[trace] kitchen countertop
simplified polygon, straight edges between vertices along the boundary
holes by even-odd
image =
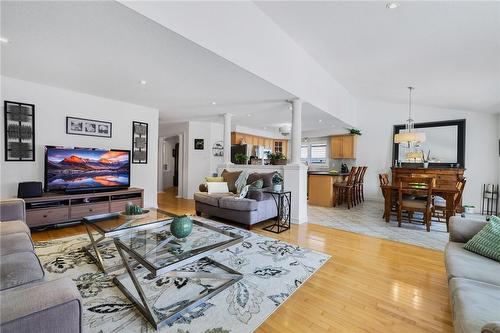
[[[346,176],[350,174],[348,173],[332,173],[328,171],[308,171],[308,175],[312,175],[329,176]]]

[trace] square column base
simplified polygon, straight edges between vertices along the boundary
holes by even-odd
[[[307,168],[308,167],[301,163],[299,164],[283,165],[284,173],[284,189],[292,192],[291,217],[291,223],[296,224],[308,223],[307,189]]]

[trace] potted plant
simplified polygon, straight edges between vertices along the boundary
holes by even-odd
[[[267,156],[270,161],[271,164],[274,165],[286,165],[287,163],[287,159],[285,155],[283,153],[279,152],[277,153],[267,153]]]
[[[463,206],[465,213],[470,214],[474,214],[475,206],[473,205],[463,205]]]
[[[246,154],[240,153],[238,153],[234,156],[236,164],[246,164],[249,158]]]
[[[361,136],[362,134],[360,130],[355,128],[346,128],[349,132],[351,134],[355,135],[359,135]]]
[[[277,172],[276,172],[273,177],[272,180],[273,186],[273,190],[278,192],[282,190],[283,177]]]
[[[427,154],[427,157],[424,153],[422,149],[421,154],[422,154],[423,168],[428,168],[429,164],[430,156],[430,149]]]

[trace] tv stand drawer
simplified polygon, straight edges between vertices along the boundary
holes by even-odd
[[[31,210],[27,210],[26,214],[27,224],[30,227],[34,227],[38,226],[49,225],[67,221],[69,218],[69,207],[63,207],[61,208],[51,208]]]
[[[107,202],[103,203],[95,203],[80,205],[75,205],[71,207],[71,219],[78,219],[87,216],[110,213],[109,212],[109,204],[110,203]]]
[[[142,199],[138,198],[140,199],[120,200],[112,201],[110,207],[110,211],[111,213],[116,212],[120,212],[125,211],[126,205],[128,202],[132,202],[131,203],[142,207]]]

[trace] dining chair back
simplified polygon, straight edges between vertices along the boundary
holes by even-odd
[[[402,212],[407,211],[409,222],[411,222],[411,218],[414,212],[421,212],[424,216],[424,223],[426,226],[427,231],[430,231],[432,210],[432,191],[435,185],[435,177],[400,177],[398,180],[398,199],[397,203],[398,211],[398,226],[401,226],[402,218]],[[413,197],[416,199],[409,199]]]

